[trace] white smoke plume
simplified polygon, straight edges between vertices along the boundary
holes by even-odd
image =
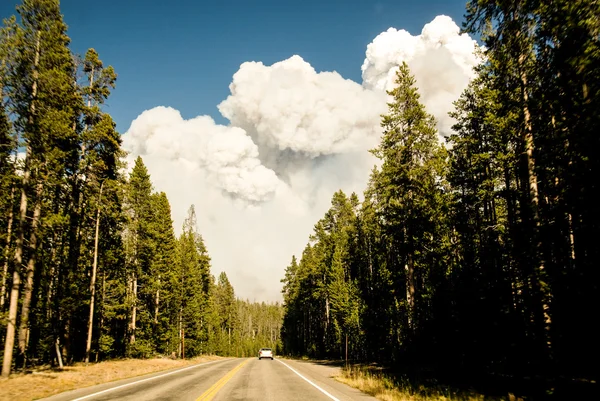
[[[210,181],[230,196],[250,202],[260,202],[270,199],[274,194],[280,182],[275,173],[263,166],[258,158],[258,148],[242,129],[215,124],[211,117],[201,116],[185,121],[177,110],[165,107],[158,107],[143,112],[134,120],[123,139],[124,147],[133,154],[145,157],[157,156],[180,163],[205,174]]]
[[[420,35],[412,36],[408,31],[391,28],[380,34],[368,45],[365,60],[361,68],[364,87],[371,89],[389,90],[394,87],[395,75],[399,64],[406,62],[415,77],[421,98],[429,113],[434,115],[438,123],[438,129],[443,136],[450,133],[453,122],[447,113],[453,109],[452,102],[458,98],[474,75],[473,67],[481,62],[475,52],[478,46],[476,41],[466,34],[461,34],[458,26],[449,16],[437,16],[434,20],[424,26]]]
[[[372,145],[372,139],[379,137],[379,114],[385,111],[385,98],[380,91],[366,90],[353,81],[345,79],[335,72],[325,72],[317,73],[314,68],[299,56],[295,56],[267,67],[259,62],[244,62],[230,84],[231,95],[218,106],[223,116],[229,119],[232,125],[245,128],[251,133],[258,144],[267,148],[299,152],[311,157],[354,151]]]
[[[213,275],[225,270],[239,297],[256,301],[281,300],[281,279],[292,255],[300,256],[314,225],[328,209],[334,191],[363,194],[372,166],[378,162],[367,150],[376,146],[381,134],[380,115],[387,110],[385,88],[390,90],[398,63],[406,61],[415,77],[427,110],[437,118],[441,132],[447,132],[451,123],[447,113],[473,76],[472,68],[478,61],[473,54],[476,43],[466,35],[460,35],[457,25],[448,17],[440,16],[424,27],[420,35],[414,36],[405,31],[392,28],[376,37],[368,47],[362,69],[363,85],[344,78],[335,72],[318,72],[298,55],[269,66],[259,62],[244,62],[232,78],[229,97],[219,104],[219,110],[230,122],[230,126],[216,125],[211,117],[203,116],[184,121],[178,111],[163,106],[148,110],[135,119],[124,137],[124,148],[130,152],[130,160],[141,154],[157,191],[165,191],[170,199],[177,233],[190,205],[196,205],[199,227],[211,256]]]

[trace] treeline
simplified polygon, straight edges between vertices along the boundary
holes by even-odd
[[[595,155],[600,144],[600,9],[597,1],[477,1],[468,2],[465,28],[469,32],[481,35],[486,47],[478,75],[455,103],[453,133],[445,147],[438,141],[434,120],[420,103],[415,82],[406,64],[399,67],[387,114],[382,116],[383,134],[379,146],[371,151],[382,163],[372,171],[363,202],[340,191],[333,196],[331,208],[317,224],[302,255],[287,267],[283,288],[285,312],[282,334],[285,353],[344,359],[347,345],[351,360],[374,361],[415,371],[451,372],[464,379],[492,375],[496,377],[528,377],[598,379],[600,350],[594,315],[599,302],[600,255],[597,243],[600,233],[597,195],[600,159]]]
[[[58,0],[26,0],[17,8],[18,16],[4,21],[0,34],[0,206],[1,273],[0,314],[2,376],[8,376],[12,369],[47,363],[58,365],[118,357],[147,357],[157,355],[188,357],[209,353],[225,355],[253,355],[262,346],[278,346],[282,306],[238,301],[224,272],[216,279],[211,275],[209,255],[197,227],[194,206],[190,208],[179,237],[175,236],[169,202],[165,194],[154,191],[149,174],[140,157],[129,174],[125,173],[125,153],[121,148],[121,138],[110,115],[103,111],[103,105],[115,86],[117,75],[112,67],[104,65],[96,51],[89,49],[83,58],[72,53]]]

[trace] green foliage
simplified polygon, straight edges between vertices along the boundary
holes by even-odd
[[[216,286],[210,271],[210,257],[196,226],[193,206],[179,238],[175,237],[169,202],[164,193],[155,193],[148,171],[140,157],[127,178],[123,176],[125,152],[121,148],[121,138],[110,115],[104,111],[104,104],[115,87],[117,75],[112,66],[106,66],[93,48],[82,57],[72,54],[58,0],[25,0],[17,8],[19,16],[5,20],[0,35],[0,220],[2,299],[0,310],[2,332],[6,334],[10,289],[14,275],[21,280],[14,318],[23,329],[22,342],[8,348],[18,349],[18,368],[35,363],[57,363],[56,344],[65,365],[84,359],[90,310],[93,305],[91,360],[127,356],[146,358],[158,354],[189,356],[216,352],[231,355],[244,344],[246,353],[251,355],[250,348],[263,346],[253,331],[252,343],[237,326],[238,306],[251,304],[235,300],[233,289],[225,278]],[[265,305],[252,314],[254,321],[260,321],[262,312],[270,316],[271,334],[279,331],[281,317],[270,308],[282,311],[280,306]],[[18,147],[25,148],[25,159],[15,158]],[[227,329],[227,347],[223,347],[223,328]],[[272,334],[270,345],[276,346],[278,334]],[[32,310],[20,309],[27,298]],[[35,246],[31,245],[34,237],[40,239]],[[22,259],[13,264],[16,254]],[[95,268],[95,284],[91,279]]]
[[[111,355],[114,349],[113,348],[114,342],[115,344],[115,339],[109,335],[105,334],[101,334],[98,340],[98,352],[104,355]]]
[[[231,332],[231,342],[229,342],[229,333],[222,330],[222,339],[227,333],[227,352],[222,348],[222,354],[230,356],[243,357],[253,357],[257,356],[259,348],[266,347],[272,348],[276,355],[281,349],[281,345],[280,333],[283,314],[283,309],[281,305],[277,303],[271,304],[236,300],[233,305],[235,309],[234,314],[235,318]]]
[[[441,377],[557,377],[598,378],[598,347],[592,309],[598,302],[600,224],[595,195],[598,191],[600,104],[600,10],[596,1],[517,1],[475,0],[468,2],[465,30],[480,35],[486,46],[477,76],[454,105],[455,126],[446,148],[439,142],[434,120],[421,103],[416,82],[405,63],[399,66],[387,111],[381,122],[383,134],[379,146],[371,151],[382,163],[372,170],[362,203],[355,194],[333,193],[330,210],[318,221],[300,258],[293,257],[282,281],[284,305],[239,301],[225,272],[213,279],[210,259],[192,207],[177,239],[166,194],[154,192],[149,172],[139,157],[128,178],[121,175],[124,154],[114,120],[102,109],[118,77],[111,66],[105,66],[96,50],[90,48],[83,58],[72,55],[58,0],[25,0],[17,9],[19,17],[6,19],[0,35],[0,231],[3,288],[10,288],[14,276],[30,283],[20,288],[15,321],[24,323],[19,365],[56,362],[56,344],[66,364],[83,359],[92,288],[96,290],[92,350],[97,359],[125,356],[148,357],[159,354],[187,357],[208,353],[232,356],[254,356],[261,346],[289,354],[357,360],[384,363],[409,373],[433,372]],[[94,262],[96,217],[98,221],[97,281],[93,287],[90,278]],[[0,312],[4,332],[10,306],[6,290]],[[14,158],[19,146],[26,151],[24,159]],[[30,296],[31,310],[19,309]]]
[[[341,191],[337,191],[332,198],[332,207],[315,226],[313,235],[303,254],[300,264],[293,256],[291,264],[286,270],[283,293],[286,310],[282,333],[283,349],[290,354],[307,354],[311,356],[339,356],[345,347],[346,335],[350,336],[351,345],[354,344],[360,330],[358,316],[361,305],[356,286],[351,277],[353,266],[349,246],[355,235],[356,211],[358,200],[354,194],[349,198]]]
[[[143,339],[139,339],[134,343],[129,345],[127,349],[127,357],[132,358],[137,358],[146,359],[152,357],[154,354],[154,348],[153,344],[149,340]]]
[[[379,146],[371,151],[382,163],[373,169],[362,203],[348,207],[341,192],[334,193],[330,210],[318,221],[301,258],[293,257],[282,281],[285,312],[281,336],[285,353],[315,357],[345,358],[342,337],[349,336],[349,359],[386,364],[400,374],[418,378],[423,375],[469,382],[507,378],[541,377],[538,390],[532,387],[517,391],[529,396],[564,391],[554,377],[598,377],[597,360],[600,349],[593,333],[590,306],[598,304],[598,273],[599,249],[591,238],[598,238],[600,227],[595,198],[599,159],[591,154],[598,148],[600,69],[600,9],[595,1],[517,2],[478,0],[468,2],[465,29],[481,35],[486,47],[476,77],[455,103],[453,132],[446,148],[438,142],[434,121],[420,102],[416,83],[405,64],[399,65],[395,88],[390,91],[389,113],[382,116],[383,134]],[[502,385],[516,386],[510,379]]]

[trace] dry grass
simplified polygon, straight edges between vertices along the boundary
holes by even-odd
[[[383,401],[470,401],[507,400],[514,401],[519,398],[509,396],[505,398],[494,398],[473,392],[461,392],[440,386],[436,387],[428,387],[420,386],[416,388],[407,382],[398,382],[393,380],[374,367],[357,366],[353,366],[346,369],[342,369],[340,376],[334,378],[335,379]]]
[[[70,390],[137,376],[149,373],[186,366],[205,361],[215,360],[221,358],[214,356],[206,356],[188,360],[154,359],[143,360],[133,359],[109,361],[86,365],[79,363],[65,368],[61,371],[48,368],[35,370],[31,373],[13,375],[8,379],[0,379],[0,400],[22,401],[31,400],[47,397]]]

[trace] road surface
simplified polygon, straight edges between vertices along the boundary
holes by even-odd
[[[66,392],[43,400],[48,401],[82,401],[121,400],[125,401],[156,400],[208,401],[243,400],[278,401],[308,400],[325,401],[366,401],[375,399],[336,381],[332,376],[338,373],[339,368],[329,365],[275,358],[274,360],[259,360],[255,358],[231,358],[143,376]]]

